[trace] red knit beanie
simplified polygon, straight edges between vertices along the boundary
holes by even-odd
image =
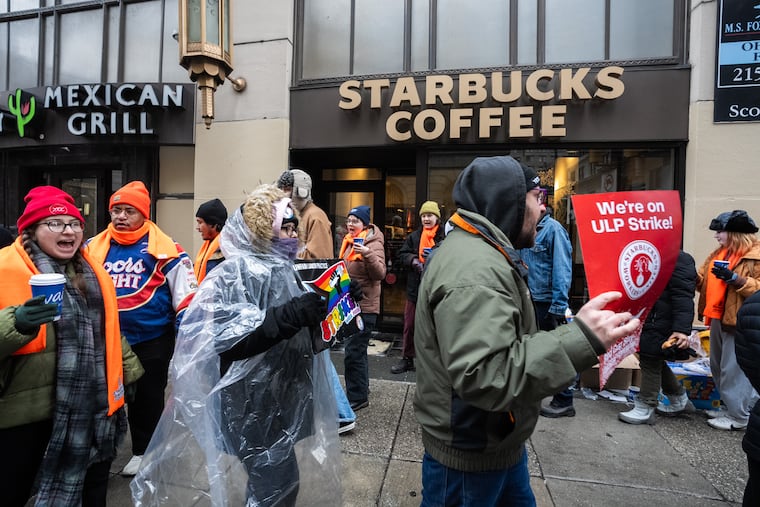
[[[70,215],[83,222],[84,219],[76,205],[72,196],[60,189],[52,186],[39,186],[30,190],[24,199],[26,206],[22,215],[18,218],[17,223],[19,234],[23,232],[23,230],[45,218],[57,215]]]
[[[115,192],[111,197],[109,203],[109,210],[118,205],[130,205],[137,209],[146,219],[150,219],[150,198],[148,190],[141,181],[134,181],[127,184]]]

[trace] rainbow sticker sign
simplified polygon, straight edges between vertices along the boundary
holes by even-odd
[[[350,334],[364,328],[360,317],[361,309],[351,296],[349,292],[350,279],[346,265],[341,259],[336,262],[316,260],[297,263],[295,266],[308,286],[316,292],[325,295],[328,301],[328,313],[320,325],[318,332],[313,333],[313,350],[317,353],[329,347],[341,333]]]

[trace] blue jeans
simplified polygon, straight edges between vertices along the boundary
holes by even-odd
[[[341,384],[336,370],[331,360],[327,366],[330,371],[331,379],[337,406],[339,422],[352,422],[356,420],[356,416],[352,409]]]
[[[344,360],[344,374],[348,399],[352,404],[361,403],[368,400],[369,388],[369,382],[367,349],[370,337],[376,323],[378,314],[372,314],[362,313],[361,316],[364,322],[364,330],[351,335],[345,339]]]
[[[422,498],[421,507],[471,507],[494,506],[536,507],[536,501],[530,485],[530,480],[527,462],[527,452],[524,451],[521,460],[510,468],[486,472],[463,472],[449,468],[436,461],[426,452],[423,457],[422,470]]]

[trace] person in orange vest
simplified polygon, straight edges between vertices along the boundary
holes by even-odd
[[[86,242],[90,255],[101,263],[110,275],[117,294],[121,330],[145,369],[145,375],[138,381],[134,399],[129,401],[128,416],[133,456],[120,472],[124,476],[133,476],[139,468],[142,458],[164,408],[166,388],[168,384],[168,370],[174,349],[177,327],[198,286],[191,259],[184,249],[150,219],[151,202],[149,191],[143,182],[133,180],[114,192],[109,199],[109,213],[112,221],[105,230]]]
[[[213,199],[200,205],[196,213],[196,229],[200,234],[204,241],[196,257],[194,264],[194,271],[199,284],[206,277],[207,273],[225,259],[219,245],[219,235],[227,219],[227,210],[221,200],[217,199]]]
[[[109,274],[82,248],[84,220],[71,195],[51,185],[32,188],[25,198],[26,208],[17,222],[20,235],[12,244],[0,251],[0,407],[0,445],[4,458],[0,462],[0,488],[5,506],[22,507],[35,492],[38,505],[82,505],[105,506],[110,468],[119,444],[126,434],[125,385],[133,384],[142,374],[141,364],[121,336],[115,290]],[[63,275],[64,285],[59,312],[57,303],[45,303],[45,296],[32,297],[30,278],[37,274]]]

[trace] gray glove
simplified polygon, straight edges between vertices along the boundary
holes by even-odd
[[[15,312],[15,328],[22,334],[29,335],[38,333],[39,326],[48,322],[52,322],[57,313],[57,304],[44,304],[45,296],[41,295],[26,301],[23,305],[18,307]]]

